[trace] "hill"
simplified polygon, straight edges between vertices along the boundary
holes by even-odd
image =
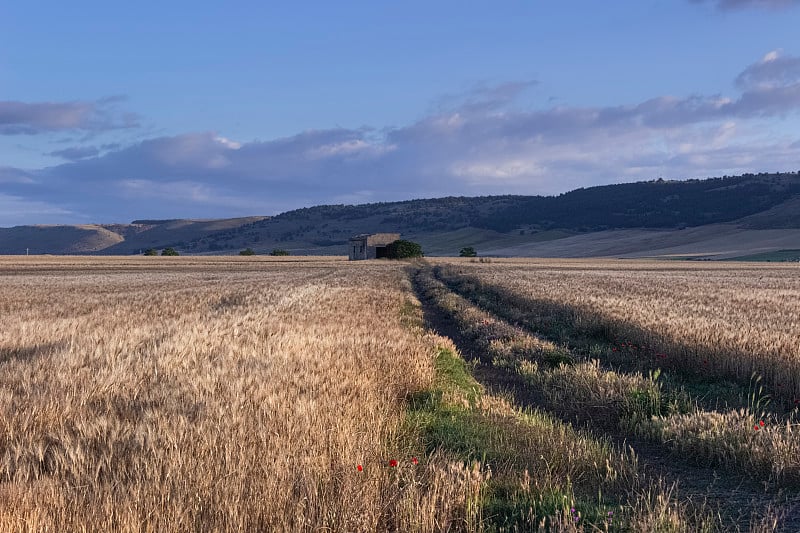
[[[405,237],[420,242],[428,255],[455,255],[462,246],[475,246],[482,255],[550,256],[693,257],[724,258],[776,252],[785,249],[800,249],[800,173],[761,174],[679,181],[660,180],[584,188],[556,196],[511,196],[453,197],[355,205],[324,205],[289,211],[273,217],[262,216],[216,220],[136,220],[130,224],[66,226],[25,226],[0,229],[0,254],[41,253],[64,254],[87,253],[128,255],[149,248],[173,247],[188,254],[230,254],[249,246],[261,254],[280,247],[294,254],[345,254],[348,237],[358,233],[399,232]]]

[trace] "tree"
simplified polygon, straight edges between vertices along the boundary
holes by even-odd
[[[164,256],[179,256],[179,254],[175,249],[171,247],[166,247],[168,248],[163,249],[161,255]]]
[[[153,248],[148,248],[150,249],[145,250],[143,255],[146,256],[156,256],[158,255],[157,251]]]
[[[460,250],[459,255],[461,257],[477,257],[477,253],[474,247],[465,247]]]
[[[393,242],[387,246],[386,257],[392,259],[400,259],[420,257],[424,255],[420,244],[411,241],[399,239]]]
[[[269,256],[288,256],[291,254],[287,251],[282,249],[274,249],[270,252]]]
[[[245,249],[240,251],[239,254],[239,255],[244,256],[253,256],[257,254],[249,247]]]

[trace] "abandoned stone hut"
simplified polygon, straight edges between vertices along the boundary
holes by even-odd
[[[349,260],[356,260],[373,259],[387,257],[387,246],[400,238],[400,233],[378,233],[376,234],[363,234],[352,237],[349,241]]]

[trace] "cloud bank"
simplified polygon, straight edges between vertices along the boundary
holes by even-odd
[[[774,50],[744,69],[733,81],[737,95],[657,96],[644,101],[608,107],[555,107],[522,110],[516,104],[523,93],[536,90],[536,82],[522,82],[486,87],[438,101],[429,115],[405,126],[379,130],[365,127],[314,130],[283,138],[249,142],[225,138],[213,132],[196,132],[150,139],[123,148],[76,146],[58,151],[71,162],[35,171],[0,168],[3,199],[19,215],[17,224],[35,222],[24,216],[24,202],[35,202],[36,212],[68,221],[124,222],[137,218],[218,217],[276,213],[290,208],[325,203],[355,203],[450,195],[507,194],[551,194],[589,185],[641,179],[714,176],[754,171],[795,170],[800,159],[800,138],[775,134],[773,126],[785,118],[796,119],[800,108],[800,59]]]

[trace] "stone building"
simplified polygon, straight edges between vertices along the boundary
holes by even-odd
[[[349,241],[349,260],[356,260],[373,259],[386,257],[387,246],[400,238],[400,233],[378,233],[376,234],[363,234],[352,237]]]

